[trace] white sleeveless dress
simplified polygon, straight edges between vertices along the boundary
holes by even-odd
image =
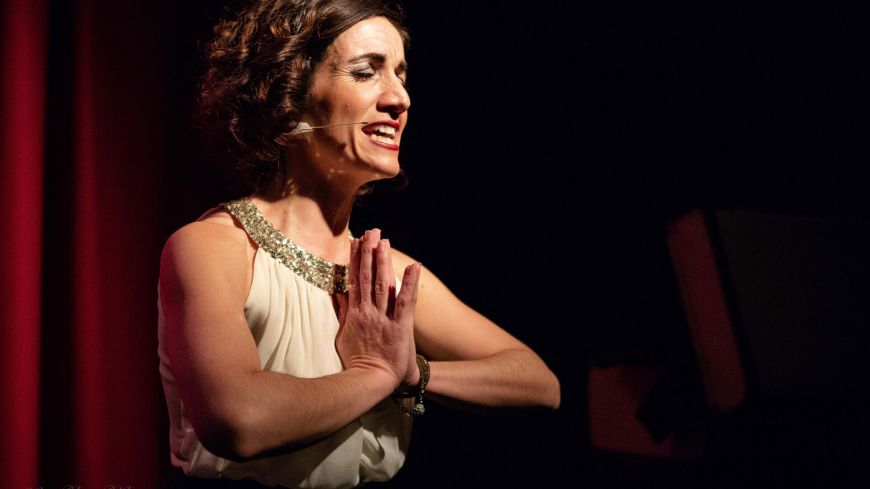
[[[243,310],[258,350],[262,369],[300,377],[313,378],[341,372],[342,365],[335,348],[335,339],[339,326],[330,295],[335,290],[344,290],[346,267],[317,258],[291,242],[271,225],[247,198],[224,204],[257,244],[251,289]],[[411,420],[388,398],[347,426],[316,444],[288,454],[236,463],[212,454],[201,445],[185,413],[184,403],[178,395],[165,341],[166,323],[158,291],[158,342],[159,369],[169,412],[170,430],[169,434],[171,463],[180,468],[188,475],[207,478],[251,479],[266,485],[278,485],[290,488],[350,488],[363,482],[388,480],[395,475],[404,462],[411,433]]]

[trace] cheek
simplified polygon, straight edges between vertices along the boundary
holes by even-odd
[[[344,102],[335,104],[325,101],[318,106],[318,115],[325,123],[334,124],[362,121],[363,112],[359,111],[354,105]]]
[[[342,105],[340,110],[342,117],[349,117],[353,118],[358,116],[353,109],[353,105],[346,103]],[[348,122],[352,122],[354,121],[349,119]]]
[[[328,101],[321,99],[317,100],[312,100],[309,104],[308,112],[316,124],[321,124],[328,120],[329,115],[332,111],[332,106]]]
[[[340,99],[336,99],[333,97],[323,96],[321,97],[312,97],[309,102],[309,111],[312,117],[316,119],[318,123],[329,123],[334,120],[336,115],[342,110],[344,105]]]
[[[312,96],[310,108],[312,117],[316,119],[318,123],[329,124],[368,122],[370,108],[376,104],[376,98],[373,98],[373,94],[367,93],[359,88],[351,89],[344,87],[331,86],[325,91],[318,91],[316,96]]]

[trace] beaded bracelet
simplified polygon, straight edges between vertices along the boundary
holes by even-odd
[[[395,391],[391,397],[393,400],[401,409],[404,413],[412,417],[418,417],[425,413],[425,407],[423,403],[423,396],[430,377],[430,370],[429,363],[426,358],[417,353],[416,360],[420,375],[419,382],[413,391]],[[407,408],[401,398],[408,398],[413,396],[415,400],[413,407],[410,409]]]

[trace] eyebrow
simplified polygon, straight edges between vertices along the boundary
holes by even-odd
[[[375,52],[364,53],[353,58],[348,61],[349,63],[353,63],[361,61],[366,59],[381,65],[386,63],[386,57],[384,54]],[[406,61],[401,61],[397,68],[397,73],[407,73],[408,69],[408,65]]]

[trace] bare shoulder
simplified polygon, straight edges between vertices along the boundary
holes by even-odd
[[[171,235],[164,246],[164,255],[168,252],[187,258],[192,254],[202,254],[219,257],[224,254],[229,253],[234,254],[244,250],[250,244],[247,234],[226,210],[212,209],[197,220],[182,227]]]
[[[402,252],[395,248],[391,248],[394,267],[394,271],[399,275],[400,275],[406,267],[418,261],[408,255]]]
[[[197,220],[180,228],[169,237],[164,245],[160,266],[161,287],[174,289],[176,292],[191,291],[204,287],[215,289],[224,289],[226,294],[241,298],[247,295],[246,289],[251,273],[250,267],[255,250],[244,229],[224,210],[215,207]]]
[[[433,301],[437,303],[448,298],[456,300],[456,298],[440,279],[436,276],[425,266],[421,266],[420,275],[418,285],[418,293],[417,304],[418,308],[423,307],[429,302]],[[399,277],[403,277],[406,268],[411,265],[420,262],[405,253],[394,248],[391,248],[392,252],[394,274]]]

